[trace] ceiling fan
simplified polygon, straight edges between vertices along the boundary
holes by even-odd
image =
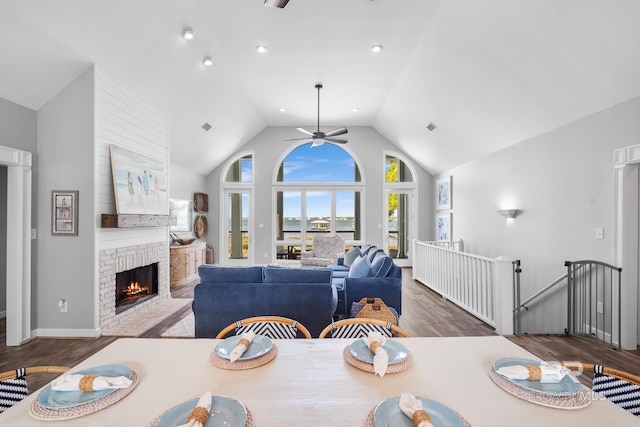
[[[311,137],[312,147],[320,146],[326,142],[341,144],[347,143],[348,139],[336,138],[337,136],[345,134],[349,131],[344,127],[335,129],[325,133],[325,132],[320,131],[320,89],[322,89],[322,84],[316,84],[315,87],[318,91],[318,112],[317,129],[315,132],[311,132],[299,127],[297,130]],[[289,139],[285,141],[301,140],[308,139],[308,137],[302,138]]]

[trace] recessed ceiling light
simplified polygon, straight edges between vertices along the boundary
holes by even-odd
[[[208,56],[204,58],[202,62],[204,66],[210,67],[213,63],[213,59],[210,57]]]
[[[284,108],[280,108],[279,111],[282,112],[286,112],[286,109]]]
[[[186,27],[183,29],[182,36],[185,40],[192,40],[194,37],[194,32],[192,28],[190,27]]]
[[[425,127],[426,129],[430,131],[434,131],[437,127],[433,122],[429,122]]]
[[[383,46],[381,45],[374,45],[369,49],[374,53],[378,53],[382,51],[383,50]]]
[[[353,112],[358,112],[359,110],[359,108],[355,107],[353,108],[352,109]]]
[[[259,53],[266,53],[268,52],[268,48],[267,47],[262,45],[259,45],[255,47],[255,50]]]

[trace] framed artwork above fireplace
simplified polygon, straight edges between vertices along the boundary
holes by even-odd
[[[117,214],[146,214],[169,215],[169,206],[166,164],[162,162],[113,144],[110,149],[112,172]]]

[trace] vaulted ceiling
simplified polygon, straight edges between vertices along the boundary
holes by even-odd
[[[634,0],[291,0],[284,9],[263,6],[263,0],[0,0],[0,97],[37,111],[94,63],[101,66],[169,114],[172,161],[206,175],[267,126],[292,126],[291,138],[301,136],[293,127],[315,130],[317,117],[316,83],[322,83],[320,123],[324,131],[340,126],[372,126],[433,174],[525,140],[640,95],[640,1]],[[188,42],[180,36],[185,26],[194,28],[195,38]],[[214,59],[211,68],[201,64],[205,55]],[[376,43],[385,46],[379,54],[369,51]],[[430,121],[438,126],[433,132],[424,128]],[[257,45],[267,46],[268,53],[257,53]],[[208,132],[202,129],[204,122],[213,126]]]

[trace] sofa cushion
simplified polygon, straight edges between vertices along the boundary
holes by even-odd
[[[348,277],[353,277],[360,278],[368,276],[371,269],[371,265],[368,259],[363,257],[359,257],[352,265],[350,268]]]
[[[391,270],[393,266],[393,259],[387,255],[380,251],[375,257],[371,265],[371,269],[368,276],[377,277],[386,277]]]
[[[207,264],[203,264],[198,267],[198,275],[199,273],[201,283],[259,283],[263,282],[263,267],[224,267]]]
[[[350,250],[346,252],[345,257],[344,255],[343,265],[347,267],[350,267],[353,262],[361,255],[360,249],[359,248],[354,246]]]
[[[384,256],[384,251],[374,246],[367,252],[367,253],[366,257],[370,263],[372,263],[374,259],[381,251]]]
[[[330,269],[326,268],[282,268],[266,267],[264,270],[264,283],[330,283],[332,273]]]

